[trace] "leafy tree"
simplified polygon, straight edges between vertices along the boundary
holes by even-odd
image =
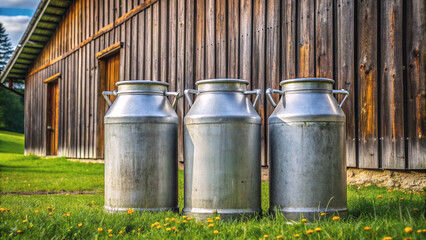
[[[16,94],[15,94],[0,86],[0,129],[10,131],[23,133],[24,129],[24,99]],[[2,23],[0,21],[0,72],[3,70],[7,63],[13,52],[13,48],[8,35]],[[19,92],[23,92],[20,89]]]

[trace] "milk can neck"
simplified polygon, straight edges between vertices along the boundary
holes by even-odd
[[[293,79],[282,81],[280,84],[282,88],[282,90],[286,92],[297,91],[332,91],[333,89],[334,80],[330,79],[322,78],[302,78],[300,79]]]
[[[247,90],[247,86],[249,82],[245,80],[235,79],[210,79],[208,80],[202,80],[197,82],[196,84],[199,92],[242,92]]]
[[[118,86],[118,94],[162,94],[167,91],[169,84],[165,82],[154,81],[142,80],[134,80],[130,81],[121,81],[115,84]]]

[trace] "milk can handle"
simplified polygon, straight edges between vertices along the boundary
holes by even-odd
[[[184,91],[184,94],[187,100],[188,100],[189,106],[190,107],[192,107],[193,103],[190,95],[188,94],[191,93],[198,95],[199,93],[199,91],[192,89],[188,89]]]
[[[349,92],[343,89],[339,90],[333,90],[333,94],[345,94],[345,96],[343,100],[342,101],[339,106],[342,107],[343,104],[349,95]]]
[[[110,95],[117,96],[117,92],[115,90],[113,91],[103,91],[102,94],[105,100],[110,107],[112,104],[112,103],[109,98],[108,95]]]
[[[179,92],[165,92],[165,96],[175,96],[175,98],[172,104],[172,106],[174,109],[176,105],[179,98]]]
[[[273,93],[277,93],[281,95],[284,95],[285,93],[284,91],[276,90],[277,89],[268,88],[265,93],[266,93],[268,99],[271,105],[275,108],[277,105],[274,101],[271,95]]]
[[[246,95],[249,95],[256,94],[256,97],[253,103],[253,107],[255,107],[259,97],[261,94],[261,90],[259,89],[254,89],[256,90],[248,91],[244,91],[245,96]]]

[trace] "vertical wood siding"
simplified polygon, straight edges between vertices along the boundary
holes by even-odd
[[[335,88],[348,90],[351,95],[342,107],[347,117],[347,165],[351,167],[395,169],[426,169],[426,116],[425,77],[426,49],[423,42],[425,38],[425,6],[422,0],[405,1],[399,0],[380,1],[376,0],[290,0],[286,1],[268,0],[152,0],[148,1],[98,0],[77,0],[72,3],[55,32],[29,72],[33,72],[57,58],[61,59],[34,74],[29,75],[26,82],[25,97],[25,152],[40,155],[46,155],[46,125],[47,87],[42,80],[61,72],[59,83],[59,120],[58,155],[74,158],[97,158],[99,154],[96,148],[98,140],[99,111],[97,102],[99,98],[99,64],[94,54],[118,42],[124,43],[120,53],[120,80],[145,79],[168,82],[171,90],[183,93],[183,89],[194,88],[196,81],[208,78],[237,78],[249,80],[251,89],[279,88],[279,82],[286,79],[302,77],[323,77],[336,79]],[[268,137],[267,120],[273,109],[263,95],[256,109],[262,118],[262,165],[268,165],[267,142]],[[181,97],[177,107],[179,119],[179,160],[183,161],[183,118],[188,109],[188,103]],[[149,6],[79,47],[81,43],[141,4]],[[67,55],[74,47],[79,49]],[[340,102],[343,96],[336,96]]]

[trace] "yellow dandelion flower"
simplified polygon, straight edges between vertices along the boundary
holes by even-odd
[[[183,219],[186,219],[188,217],[186,216],[182,216]]]
[[[412,240],[412,238],[404,238],[404,240]]]
[[[70,215],[70,213],[69,213],[66,214],[68,218]]]
[[[34,226],[31,224],[30,227],[31,228]]]
[[[159,225],[159,222],[155,222],[155,224],[154,222],[155,226]]]
[[[78,227],[80,227],[84,224],[80,223],[79,222]]]
[[[401,198],[399,200],[401,201],[405,199]]]
[[[175,222],[179,224],[180,222],[181,221],[177,221]]]
[[[384,237],[383,240],[392,240],[392,237]]]
[[[220,217],[218,216],[214,218],[216,219],[214,220],[220,220]]]
[[[138,228],[138,232],[141,232],[143,230],[140,228]]]
[[[215,225],[213,224],[209,224],[208,227],[213,227]]]
[[[109,234],[108,237],[111,237],[109,238],[113,237],[113,234]]]
[[[28,221],[26,219],[22,221],[22,223],[26,223]]]
[[[132,209],[128,209],[127,212],[129,214],[133,214],[134,210]]]
[[[157,226],[155,224],[151,224],[151,228]]]
[[[187,223],[187,220],[183,220],[182,223]]]
[[[269,235],[264,235],[264,238],[269,238]]]
[[[165,221],[169,221],[169,218],[166,218]]]
[[[423,229],[422,232],[426,232],[426,229]]]
[[[214,234],[218,234],[220,232],[218,230],[214,230]]]
[[[171,228],[166,228],[166,231],[171,231]]]
[[[388,197],[391,199],[393,199],[393,196]]]
[[[319,215],[324,216],[325,216],[325,213],[323,212]]]
[[[67,193],[65,196],[69,196],[70,194]]]
[[[208,219],[207,217],[207,220],[211,220],[210,216]]]
[[[315,232],[321,232],[323,230],[320,228],[315,228],[315,230],[314,228]]]
[[[314,231],[312,229],[308,229],[306,233],[308,234],[312,234]]]
[[[102,228],[98,228],[99,233],[100,232],[104,230]]]
[[[378,195],[378,198],[382,198],[383,196],[382,195]]]
[[[94,204],[94,201],[91,201],[91,204]]]
[[[366,231],[369,231],[373,228],[369,227],[364,227],[365,232]]]
[[[414,208],[413,211],[415,212],[419,212],[419,209],[418,208]]]
[[[208,223],[212,223],[214,221],[210,219],[207,220]]]
[[[276,239],[282,239],[284,237],[282,235],[278,235],[277,237],[276,235]]]
[[[110,233],[114,230],[111,229],[108,229],[107,232]]]
[[[294,236],[295,238],[299,238],[301,236],[299,234],[295,234]]]
[[[51,210],[52,208],[48,206],[47,209],[47,210]]]
[[[201,226],[204,226],[204,223],[201,223]]]
[[[420,233],[424,232],[420,229],[416,231],[418,232],[416,233]]]
[[[405,227],[404,230],[405,232],[410,233],[414,230],[410,227]]]
[[[171,221],[175,221],[175,218],[172,218]]]
[[[331,219],[334,221],[339,220],[341,218],[339,216],[335,216]]]
[[[302,219],[301,221],[305,223],[307,222],[307,219]]]
[[[17,230],[17,233],[20,234],[24,231],[21,230]]]
[[[35,210],[35,213],[39,213],[39,210]]]
[[[176,228],[174,227],[171,228],[173,229],[171,230],[176,231]]]
[[[389,190],[386,192],[390,193],[393,191]]]
[[[55,208],[52,208],[52,211],[55,211]]]
[[[28,187],[30,187],[30,184],[28,184]]]
[[[124,232],[123,231],[119,231],[119,234],[123,234]]]
[[[162,227],[161,226],[157,226],[157,229],[161,229]]]
[[[49,212],[49,216],[52,216],[54,214],[51,212]]]

